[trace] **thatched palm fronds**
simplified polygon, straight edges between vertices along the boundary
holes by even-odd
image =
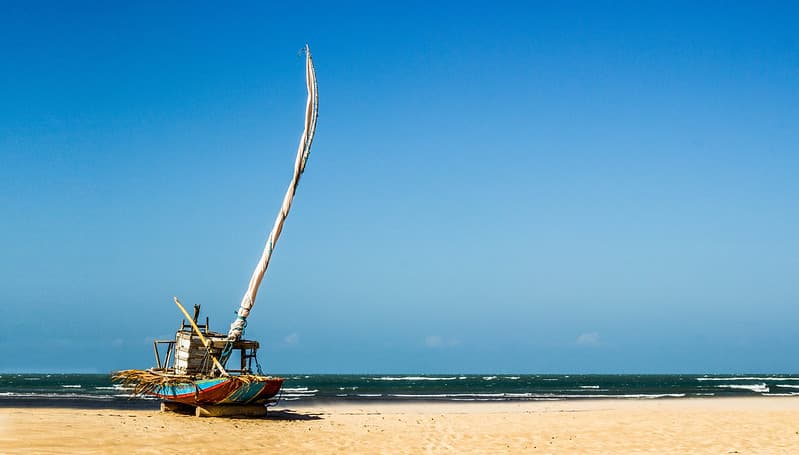
[[[135,395],[154,395],[156,390],[167,386],[173,386],[190,384],[199,379],[207,379],[207,377],[197,377],[189,375],[179,375],[163,373],[150,370],[134,370],[124,370],[114,373],[112,377],[113,381],[118,382],[125,386],[132,387]],[[273,378],[266,376],[248,374],[247,375],[231,376],[224,377],[227,379],[239,383],[247,384],[261,381],[270,380]]]

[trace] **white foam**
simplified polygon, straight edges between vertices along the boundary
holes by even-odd
[[[500,393],[456,393],[454,394],[447,394],[447,397],[460,398],[464,397],[483,398],[504,398],[508,394]]]
[[[104,400],[111,399],[111,397],[106,395],[94,395],[70,393],[48,393],[26,392],[0,392],[0,396],[18,398],[74,398],[89,399]]]
[[[296,388],[285,388],[281,389],[285,392],[304,393],[316,393],[319,391],[316,389],[310,390],[306,387],[298,387]]]
[[[551,394],[543,394],[521,393],[505,393],[504,396],[510,398],[533,398],[548,397],[548,398],[552,396]]]
[[[764,393],[760,395],[764,396],[768,396],[767,397],[771,396],[776,397],[799,396],[799,392],[792,392],[788,393]]]
[[[799,389],[799,385],[777,384],[776,387],[784,388],[788,388]]]
[[[446,394],[389,394],[388,396],[394,397],[405,398],[445,398],[449,396]]]
[[[726,388],[742,390],[750,390],[754,392],[763,393],[769,393],[769,387],[764,383],[760,384],[722,384],[715,386],[718,388]]]
[[[520,379],[520,376],[507,376],[503,378],[511,380],[516,380]]]
[[[41,380],[41,378],[35,377],[26,377],[22,379],[32,381],[37,381]]]
[[[579,386],[580,389],[598,389],[601,387],[598,385],[587,385],[583,386]]]
[[[747,380],[770,381],[799,381],[799,377],[771,377],[749,376],[741,376],[739,377],[699,377],[695,379],[698,381],[726,381]]]
[[[556,394],[552,397],[563,398],[621,398],[626,399],[630,398],[637,399],[647,399],[664,398],[668,397],[675,398],[685,397],[685,394],[681,393],[679,394],[632,394],[612,395],[590,394]]]
[[[436,377],[414,376],[404,376],[402,377],[381,377],[371,378],[372,380],[391,381],[418,381],[427,380],[431,381],[454,380],[458,377]]]
[[[97,390],[134,390],[134,387],[124,386],[120,384],[115,384],[112,386],[99,386],[93,387]]]
[[[499,393],[453,393],[451,394],[398,394],[390,395],[388,396],[403,397],[420,397],[455,398],[503,398],[507,396],[507,394]]]
[[[379,397],[384,396],[381,394],[357,394],[358,397]]]
[[[62,385],[63,388],[82,388],[82,385]]]
[[[484,375],[483,380],[493,380],[497,378],[497,376],[485,376]]]

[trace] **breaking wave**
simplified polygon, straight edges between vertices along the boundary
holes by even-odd
[[[769,393],[769,387],[764,383],[759,384],[724,384],[716,385],[716,387],[721,388],[725,388],[743,390],[750,390],[754,392],[761,393]]]

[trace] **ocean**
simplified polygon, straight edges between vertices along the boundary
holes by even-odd
[[[442,401],[465,402],[534,401],[617,398],[632,399],[674,399],[692,397],[766,396],[788,396],[799,395],[799,375],[763,374],[729,375],[522,375],[503,374],[463,375],[392,375],[372,374],[350,375],[291,375],[282,375],[286,380],[279,396],[280,403],[286,405],[299,405],[323,402],[384,401]],[[86,408],[156,409],[160,402],[154,398],[133,396],[131,390],[111,381],[109,374],[1,374],[0,379],[0,406],[31,406],[42,407],[61,406]]]

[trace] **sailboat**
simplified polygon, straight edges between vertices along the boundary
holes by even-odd
[[[293,176],[259,261],[254,270],[234,320],[227,334],[211,331],[207,316],[204,323],[199,320],[200,306],[194,304],[194,312],[191,316],[176,296],[173,300],[186,319],[182,321],[174,340],[154,340],[156,366],[145,370],[125,370],[114,373],[113,380],[133,387],[135,394],[149,395],[162,399],[162,410],[185,412],[195,411],[197,416],[222,415],[261,415],[266,413],[265,404],[279,393],[284,379],[263,374],[257,358],[258,341],[244,339],[243,334],[260,286],[286,219],[309,156],[316,128],[318,113],[318,99],[316,75],[310,50],[307,44],[304,49],[306,58],[306,76],[307,96],[304,126],[296,157]],[[230,365],[232,357],[240,359],[236,368]]]

